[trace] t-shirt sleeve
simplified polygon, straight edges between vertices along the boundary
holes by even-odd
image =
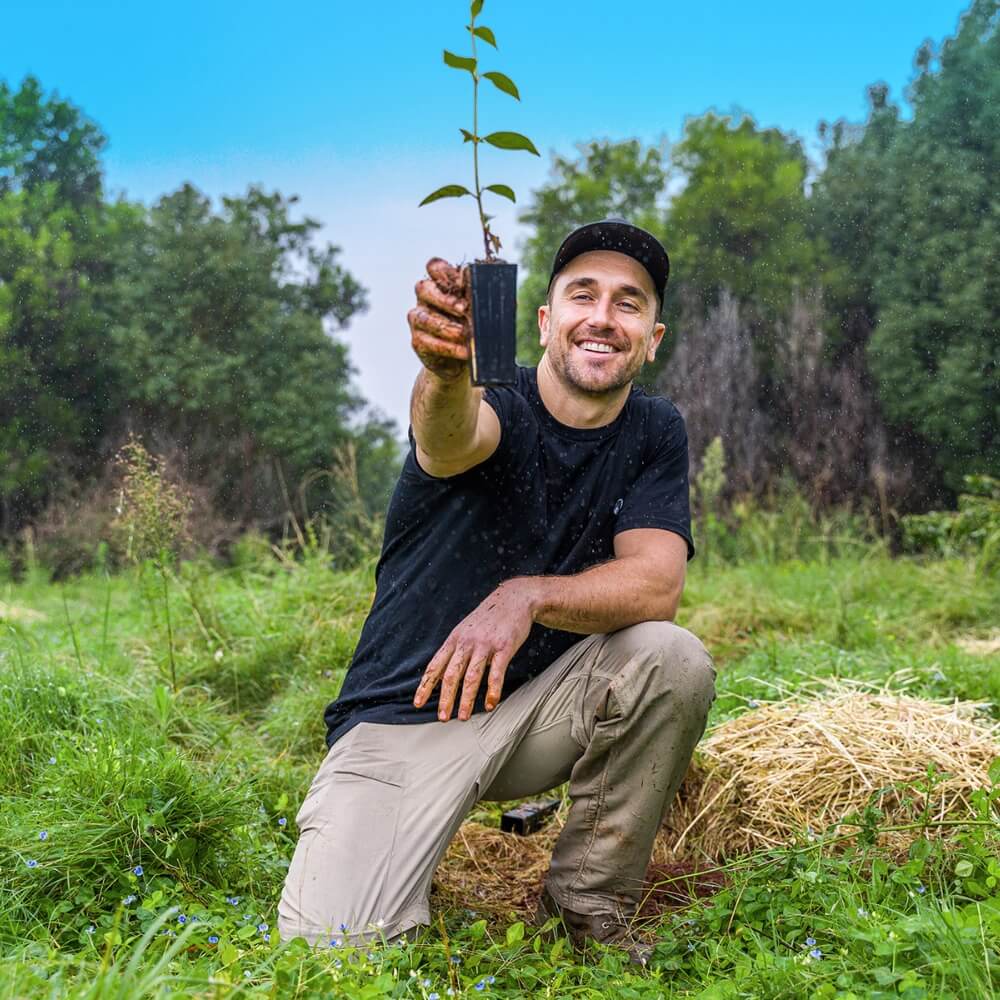
[[[648,463],[626,494],[615,524],[614,533],[640,528],[656,528],[672,531],[684,538],[687,544],[689,561],[694,555],[695,549],[691,532],[688,441],[684,421],[680,413],[671,407],[671,417],[660,424],[659,440]]]
[[[516,441],[524,432],[527,403],[517,391],[508,386],[487,386],[484,391],[484,399],[497,415],[500,426],[500,440],[494,453],[483,462],[458,476],[448,477],[448,481],[460,480],[477,470],[481,471],[492,470],[495,474],[510,465],[518,450]],[[416,454],[416,442],[411,424],[408,428],[409,451],[404,462],[403,471],[405,475],[430,482],[443,482],[442,478],[432,476],[420,467]]]

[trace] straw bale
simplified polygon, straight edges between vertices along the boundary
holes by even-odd
[[[885,690],[867,691],[842,681],[829,682],[821,697],[793,696],[749,711],[720,725],[701,743],[666,823],[666,860],[695,856],[714,860],[791,842],[802,833],[817,834],[874,804],[883,813],[882,825],[902,825],[919,821],[926,807],[934,820],[971,818],[969,798],[974,789],[988,786],[988,766],[1000,753],[1000,726],[979,716],[984,706],[970,702],[936,703]],[[907,846],[919,831],[901,831],[880,835],[880,844],[894,850]],[[927,767],[933,763],[939,773],[929,800],[926,789]],[[857,826],[842,826],[838,833],[856,832]]]

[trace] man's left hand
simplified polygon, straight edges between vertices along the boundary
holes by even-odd
[[[443,721],[450,719],[460,684],[462,692],[457,714],[460,720],[469,720],[484,673],[489,669],[485,709],[492,712],[500,700],[504,677],[510,661],[527,639],[534,620],[534,586],[530,576],[505,581],[455,627],[427,666],[414,698],[414,707],[422,708],[440,681],[438,720]]]

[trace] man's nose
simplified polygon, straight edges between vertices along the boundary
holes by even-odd
[[[610,295],[596,297],[591,312],[590,318],[592,323],[603,328],[608,327],[613,325],[613,304]]]

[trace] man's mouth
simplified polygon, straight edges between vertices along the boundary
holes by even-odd
[[[589,353],[600,354],[608,354],[617,353],[620,349],[609,343],[587,339],[578,342],[575,346]]]

